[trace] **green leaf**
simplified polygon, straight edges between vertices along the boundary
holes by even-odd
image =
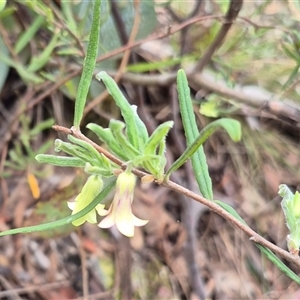
[[[287,238],[287,245],[290,252],[298,255],[299,250],[300,246],[300,195],[297,190],[294,195],[285,184],[279,185],[279,190],[278,194],[283,197],[281,204],[285,217],[287,226],[289,229],[289,234]]]
[[[77,25],[76,20],[73,15],[72,8],[72,7],[74,4],[74,3],[67,1],[62,1],[61,4],[61,8],[64,16],[65,16],[64,20],[69,29],[74,33],[78,32],[77,31]]]
[[[246,225],[248,224],[239,216],[239,215],[234,208],[229,205],[228,204],[218,200],[214,200],[215,204],[216,203],[228,212],[238,220]]]
[[[58,152],[62,151],[72,156],[77,157],[86,162],[90,162],[92,164],[98,163],[92,155],[84,148],[80,146],[71,144],[72,143],[64,142],[60,139],[56,139],[55,142],[55,151]]]
[[[179,158],[175,161],[167,172],[165,176],[168,178],[172,172],[176,171],[180,167],[189,159],[191,158],[207,139],[211,135],[222,126],[230,136],[233,141],[239,141],[241,137],[241,127],[240,123],[236,120],[231,119],[227,118],[223,118],[218,120],[214,121],[209,124],[201,131],[199,135],[193,143],[189,145]]]
[[[146,155],[145,158],[149,157],[149,160],[145,160],[142,165],[145,169],[146,170],[151,173],[154,177],[160,180],[162,180],[164,177],[164,168],[166,164],[166,159],[163,155],[162,157],[160,156]],[[153,157],[152,159],[150,158]]]
[[[300,277],[296,274],[283,263],[271,250],[261,245],[256,243],[255,245],[258,247],[261,252],[265,254],[268,259],[275,265],[279,268],[278,269],[284,273],[290,278],[294,281],[299,285],[300,285]]]
[[[91,123],[89,123],[86,127],[96,134],[101,141],[107,145],[107,146],[113,154],[117,156],[121,159],[123,160],[127,160],[127,156],[126,155],[122,149],[118,144],[115,139],[115,138],[112,133],[110,128],[104,128],[97,124]]]
[[[17,9],[15,6],[8,6],[10,7],[6,7],[4,10],[0,11],[0,20],[1,20],[13,14]],[[7,0],[3,0],[5,1]]]
[[[54,48],[57,46],[57,42],[60,35],[60,33],[56,33],[58,34],[55,34],[47,46],[42,53],[38,56],[32,56],[32,58],[28,67],[27,66],[27,71],[33,73],[39,70],[44,67],[44,66],[51,58],[52,53]]]
[[[43,82],[43,79],[40,77],[31,72],[27,72],[29,71],[21,64],[14,61],[9,57],[5,53],[1,53],[0,57],[0,61],[1,61],[8,66],[15,68],[19,74],[26,83],[28,82],[32,82],[33,83],[38,84]],[[1,43],[1,38],[0,41]]]
[[[84,153],[88,153],[88,155],[94,158],[93,160],[97,166],[98,166],[102,167],[104,163],[103,158],[99,152],[90,144],[85,141],[78,139],[71,135],[68,135],[68,139],[73,143],[79,145]]]
[[[14,49],[16,54],[17,54],[24,49],[24,48],[29,42],[33,37],[35,34],[39,29],[45,20],[43,15],[38,15],[30,26],[26,31],[22,33],[16,42]]]
[[[138,136],[139,150],[141,151],[144,147],[144,146],[147,142],[149,137],[148,132],[146,126],[142,120],[140,118],[137,113],[137,106],[133,105],[131,105],[131,108],[133,111],[136,125],[139,130],[138,131]]]
[[[168,121],[158,126],[152,134],[144,148],[143,155],[145,157],[149,157],[149,159],[144,160],[142,166],[148,171],[158,179],[162,179],[163,178],[165,163],[166,165],[165,152],[165,142],[166,136],[170,129],[173,125],[173,121]],[[155,159],[151,158],[152,155]]]
[[[81,160],[80,158],[74,157],[65,157],[53,155],[43,154],[39,154],[34,158],[40,163],[46,163],[57,166],[66,167],[84,167],[85,165],[85,161]]]
[[[41,132],[46,129],[48,129],[53,125],[54,125],[55,122],[53,118],[51,118],[40,122],[31,130],[30,131],[30,136],[33,137]]]
[[[218,103],[214,101],[207,101],[202,103],[201,103],[199,112],[203,115],[209,117],[218,118],[220,114],[220,110],[218,108]]]
[[[160,145],[161,141],[166,139],[166,136],[171,128],[173,127],[174,122],[172,121],[167,121],[157,127],[150,137],[146,145],[145,146],[143,153],[146,154],[156,154],[157,147]]]
[[[84,168],[84,172],[86,172],[88,174],[96,175],[100,175],[106,177],[110,177],[114,174],[113,173],[112,169],[99,167],[97,166],[93,166],[89,163],[86,163]]]
[[[109,125],[109,127],[114,136],[116,141],[126,154],[127,160],[129,159],[130,160],[139,155],[140,155],[140,153],[129,141],[125,135],[124,136],[123,129],[125,128],[125,124],[122,122],[117,120],[111,119]]]
[[[191,99],[190,96],[190,91],[185,73],[182,69],[178,71],[177,78],[177,86],[179,97],[180,111],[181,115],[186,138],[187,140],[187,146],[191,145],[197,137],[199,133],[196,122]],[[212,184],[211,179],[209,175],[207,161],[206,163],[206,158],[202,145],[191,158],[193,170],[201,193],[205,198],[212,200],[213,198]],[[169,170],[170,175],[172,171]]]
[[[106,72],[102,71],[95,76],[100,81],[102,80],[106,87],[109,93],[113,98],[120,110],[126,124],[126,133],[128,137],[129,141],[136,149],[141,150],[142,145],[140,145],[139,137],[140,135],[136,120],[136,115],[133,109],[123,94],[120,90],[116,83]]]
[[[59,220],[57,221],[39,225],[20,228],[13,229],[6,231],[0,233],[0,236],[10,235],[14,234],[23,233],[35,232],[40,231],[49,230],[72,223],[82,217],[88,213],[98,205],[109,193],[113,188],[115,185],[116,179],[115,177],[110,179],[107,183],[105,187],[99,195],[99,196],[94,199],[91,203],[82,210],[79,212],[75,214]]]
[[[1,0],[0,3],[0,12],[4,10],[6,4],[6,0]]]
[[[86,57],[84,61],[83,70],[79,85],[75,102],[74,123],[74,128],[79,129],[83,114],[85,104],[92,78],[94,69],[95,67],[98,50],[99,37],[100,27],[100,8],[101,0],[95,0],[93,16],[91,30],[89,38],[89,42],[88,44]]]

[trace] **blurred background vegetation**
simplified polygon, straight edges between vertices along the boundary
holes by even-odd
[[[231,117],[241,121],[243,128],[242,142],[234,145],[223,132],[215,135],[204,145],[214,186],[215,197],[232,205],[253,229],[280,247],[286,248],[286,228],[277,193],[279,184],[284,183],[295,189],[300,189],[299,129],[300,119],[300,3],[292,0],[261,0],[245,1],[231,0],[174,1],[130,0],[124,1],[102,0],[99,56],[95,73],[104,70],[115,77],[129,101],[138,106],[138,112],[151,133],[162,121],[175,120],[175,125],[168,138],[167,158],[170,164],[186,149],[178,108],[174,74],[179,67],[190,70],[189,77],[199,129],[218,117]],[[204,292],[207,299],[287,299],[300,297],[298,287],[264,258],[245,236],[201,205],[153,185],[140,185],[136,193],[134,208],[142,219],[151,220],[145,228],[138,228],[136,236],[129,241],[113,230],[105,231],[89,224],[76,231],[72,226],[40,234],[2,237],[0,245],[0,297],[7,299],[78,299],[89,292],[90,299],[201,299]],[[56,137],[67,138],[51,129],[53,124],[71,127],[73,119],[74,102],[89,34],[93,1],[35,0],[11,1],[0,14],[0,230],[48,222],[71,214],[66,203],[78,194],[85,180],[85,174],[38,164],[34,159],[37,153],[53,152],[53,142]],[[93,80],[87,102],[82,131],[97,142],[95,137],[83,127],[91,121],[105,127],[111,118],[120,119],[119,111],[100,83]],[[201,70],[196,68],[220,34],[233,3],[241,4],[241,8],[230,27]],[[173,180],[199,193],[189,163],[173,175]],[[124,51],[129,51],[128,59],[124,58]]]

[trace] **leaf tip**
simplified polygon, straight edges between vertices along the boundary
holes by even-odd
[[[97,80],[102,81],[103,77],[108,74],[104,71],[100,71],[97,75],[96,73],[96,76],[95,76]]]

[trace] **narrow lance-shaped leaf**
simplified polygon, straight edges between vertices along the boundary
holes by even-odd
[[[186,161],[192,157],[193,155],[206,140],[212,134],[221,127],[225,129],[232,139],[234,141],[239,141],[241,137],[241,128],[240,123],[236,120],[231,119],[227,118],[224,118],[214,121],[209,124],[201,131],[199,135],[193,143],[189,145],[187,149],[183,153],[172,165],[166,174],[166,178],[168,178],[172,172],[173,172],[183,165]]]
[[[146,126],[143,121],[142,121],[137,113],[137,106],[133,105],[131,105],[131,109],[132,109],[134,114],[136,125],[139,130],[138,132],[139,136],[139,150],[141,150],[145,147],[144,146],[148,140],[149,137],[148,132]]]
[[[166,164],[167,161],[165,156],[166,144],[166,140],[164,139],[162,139],[159,144],[158,148],[158,152],[157,154],[160,159],[155,165],[154,165],[157,171],[158,171],[157,175],[156,175],[158,179],[162,180],[164,176],[164,171]]]
[[[35,72],[39,70],[50,60],[53,49],[57,46],[57,42],[60,35],[60,33],[58,33],[53,36],[53,37],[41,54],[38,56],[33,56],[27,69],[29,73],[30,72]]]
[[[77,157],[86,162],[90,162],[93,163],[94,161],[93,157],[83,148],[81,146],[70,144],[72,143],[63,142],[62,140],[58,139],[56,139],[55,142],[55,149],[53,149],[57,152],[63,151],[64,152],[75,157]]]
[[[14,48],[16,54],[17,54],[24,49],[24,48],[29,42],[33,37],[35,34],[39,29],[45,20],[44,16],[40,15],[38,15],[26,31],[22,33],[16,42]]]
[[[36,135],[42,131],[49,128],[53,125],[54,125],[55,122],[53,118],[51,118],[40,122],[31,130],[30,131],[30,135],[31,137]]]
[[[139,149],[140,142],[139,141],[139,129],[136,122],[136,115],[134,111],[129,103],[121,91],[116,83],[106,72],[102,71],[95,76],[100,81],[102,80],[106,87],[109,93],[113,98],[120,110],[126,124],[126,132],[130,143],[137,149]]]
[[[151,159],[143,161],[143,167],[147,170],[158,179],[162,179],[164,172],[165,163],[166,161],[164,156],[165,148],[165,142],[166,136],[170,129],[173,125],[173,121],[168,121],[158,126],[152,134],[148,140],[145,146],[143,153],[144,156],[151,155],[157,157],[155,160]]]
[[[278,269],[284,273],[290,278],[294,281],[299,285],[300,285],[300,277],[296,274],[283,263],[271,250],[261,245],[256,243],[255,245],[259,248],[261,252],[265,254],[268,259],[275,265],[279,268]]]
[[[78,24],[77,24],[75,16],[74,17],[72,9],[74,4],[72,2],[66,1],[62,1],[60,2],[62,13],[63,11],[64,17],[64,21],[69,29],[70,30],[75,34],[78,29]]]
[[[71,135],[68,135],[68,139],[73,143],[78,145],[84,149],[89,153],[89,156],[93,156],[94,158],[95,164],[99,166],[103,166],[104,163],[103,158],[99,152],[90,144],[85,141],[76,138]]]
[[[54,141],[48,140],[46,143],[42,144],[40,148],[37,150],[35,154],[42,154],[46,152],[51,146],[52,146],[53,142]]]
[[[86,174],[100,175],[106,177],[111,177],[113,173],[112,169],[95,166],[93,166],[89,163],[86,163],[84,168],[84,172],[88,173]]]
[[[279,193],[283,198],[281,202],[282,209],[283,209],[286,220],[287,226],[289,229],[289,234],[287,237],[287,244],[289,251],[293,254],[298,256],[300,245],[300,195],[297,190],[294,195],[284,183],[279,186]]]
[[[32,82],[36,84],[44,82],[43,81],[43,79],[35,74],[28,71],[22,63],[16,62],[5,54],[5,53],[2,52],[0,56],[0,61],[4,62],[4,64],[5,64],[12,67],[16,69],[18,73],[22,78],[25,82]]]
[[[279,187],[279,191],[278,194],[283,198],[281,202],[281,205],[287,222],[287,226],[290,230],[292,226],[293,228],[293,222],[294,224],[293,218],[293,214],[291,214],[291,213],[293,209],[292,205],[292,201],[294,197],[294,195],[290,190],[287,185],[283,184],[282,183]]]
[[[122,149],[118,144],[115,139],[115,138],[112,133],[110,128],[104,128],[97,124],[91,123],[89,123],[86,127],[96,134],[101,141],[105,143],[110,150],[114,154],[123,160],[125,160],[128,158]]]
[[[96,62],[97,52],[98,54],[98,48],[100,28],[100,8],[101,0],[94,0],[94,9],[91,30],[88,44],[87,51],[83,66],[83,71],[80,80],[76,97],[75,104],[74,120],[73,124],[75,128],[79,130],[80,125],[82,118],[85,104],[93,74]]]
[[[164,172],[164,168],[166,161],[166,160],[164,156],[154,155],[145,155],[141,156],[134,160],[135,165],[138,162],[142,162],[141,164],[145,170],[146,170],[151,173],[154,177],[162,181]]]
[[[146,144],[143,152],[146,154],[156,154],[156,150],[159,145],[161,141],[161,140],[165,140],[166,136],[171,128],[173,127],[174,122],[172,121],[167,121],[157,127],[150,137],[147,143]]]
[[[193,110],[192,102],[190,96],[190,91],[187,80],[185,72],[179,69],[177,77],[177,86],[179,98],[180,111],[183,125],[187,142],[187,146],[189,146],[194,142],[197,137],[199,133],[196,123],[195,116]],[[206,157],[202,145],[196,152],[191,159],[195,177],[197,181],[200,191],[205,198],[212,200],[213,198],[212,183],[211,179],[209,175],[208,166],[206,161]],[[169,174],[171,174],[171,170]]]
[[[21,233],[26,233],[42,231],[49,230],[72,223],[82,217],[88,213],[98,205],[109,193],[113,188],[114,187],[116,182],[116,178],[115,177],[111,179],[110,179],[103,190],[102,191],[91,203],[82,210],[79,212],[71,216],[52,222],[49,223],[26,227],[13,229],[2,232],[0,232],[0,236],[11,235]]]
[[[139,155],[140,155],[140,153],[129,141],[122,131],[125,127],[125,125],[123,122],[116,120],[112,119],[111,121],[110,119],[109,127],[115,138],[115,139],[120,146],[126,154],[126,156],[130,159],[131,159]]]
[[[85,166],[85,162],[79,158],[75,157],[66,157],[51,155],[43,154],[39,154],[34,158],[40,163],[46,163],[57,166],[66,167],[83,167]]]

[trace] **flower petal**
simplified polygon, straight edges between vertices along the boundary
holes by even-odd
[[[79,226],[83,224],[83,222],[84,224],[86,220],[86,216],[84,216],[72,222],[73,225],[75,226]]]
[[[87,214],[85,216],[86,221],[92,224],[98,223],[97,222],[96,212],[94,208],[92,211],[91,211]]]
[[[101,216],[107,216],[105,215],[109,214],[110,210],[108,210],[104,209],[105,205],[101,204],[99,204],[94,208],[98,211],[96,212]]]
[[[128,237],[133,237],[134,235],[134,227],[133,220],[132,216],[128,219],[117,219],[116,224],[118,230],[124,235]]]
[[[114,216],[111,214],[109,214],[97,225],[101,228],[108,228],[112,227],[115,223]]]
[[[69,208],[69,209],[74,210],[76,205],[76,202],[74,201],[68,201],[67,204]]]
[[[133,215],[133,222],[134,226],[137,226],[138,227],[146,225],[149,221],[150,220],[144,220],[140,219]]]

